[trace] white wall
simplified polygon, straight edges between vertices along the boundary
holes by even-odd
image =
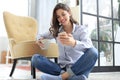
[[[4,36],[0,37],[0,63],[1,61],[1,56],[2,58],[1,53],[3,51],[7,51],[8,45],[8,41],[7,37],[2,37]]]

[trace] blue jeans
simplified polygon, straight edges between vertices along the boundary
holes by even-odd
[[[71,66],[71,68],[72,72],[76,75],[85,75],[87,78],[89,74],[93,68],[95,64],[98,57],[98,52],[96,48],[91,48],[87,49],[84,53],[84,55],[80,58],[79,58],[77,62]],[[51,61],[47,58],[39,54],[35,54],[35,56],[34,54],[31,60],[32,64],[32,66],[45,73],[47,73],[53,75],[60,75],[62,69],[61,68],[58,64]]]

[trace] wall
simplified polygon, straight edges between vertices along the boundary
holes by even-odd
[[[1,53],[3,51],[7,51],[8,45],[8,41],[7,37],[0,37],[0,63],[1,61],[1,56],[2,58]]]
[[[79,23],[80,25],[80,18],[81,20],[80,15],[80,7],[78,6],[74,6],[76,7],[70,7],[72,12],[73,18],[74,16],[75,20],[77,20]]]

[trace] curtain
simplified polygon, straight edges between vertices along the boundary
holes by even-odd
[[[57,0],[36,0],[36,9],[35,18],[37,19],[38,23],[38,28],[39,26],[38,33],[42,33],[48,31],[48,30],[50,26],[50,21],[51,23],[53,9],[55,6],[57,2]]]

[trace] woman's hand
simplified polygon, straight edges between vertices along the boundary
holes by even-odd
[[[44,38],[41,38],[35,42],[40,46],[38,47],[42,47],[43,49],[44,45],[41,40],[45,39]]]
[[[63,33],[59,33],[58,36],[59,41],[64,45],[66,45],[74,47],[76,45],[76,41],[73,37],[72,34],[68,34],[65,32],[61,32]]]

